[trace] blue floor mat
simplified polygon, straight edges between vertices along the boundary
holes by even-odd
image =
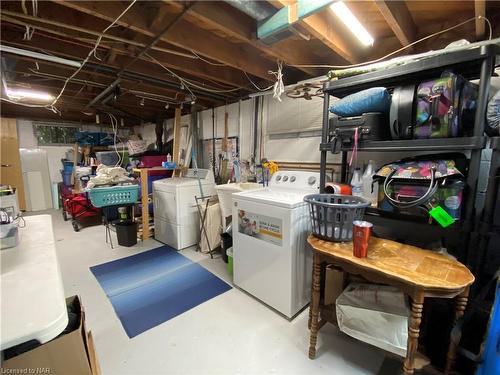
[[[135,255],[92,267],[90,269],[110,300],[127,334],[131,338],[172,318],[210,299],[231,289],[229,285],[198,264],[191,261],[168,246],[164,246]]]

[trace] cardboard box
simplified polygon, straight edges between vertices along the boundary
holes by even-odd
[[[327,265],[325,272],[325,284],[324,301],[324,305],[334,304],[339,295],[343,292],[344,286],[344,272],[338,268],[337,268],[332,265]]]
[[[66,299],[67,305],[73,306],[73,312],[79,312],[79,322],[78,327],[69,333],[63,334],[48,342],[31,350],[4,361],[2,364],[2,373],[37,374],[64,375],[70,374],[75,375],[100,375],[100,369],[95,352],[91,333],[86,331],[85,320],[85,315],[83,307],[78,296],[74,296]]]

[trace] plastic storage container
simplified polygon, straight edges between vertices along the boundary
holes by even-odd
[[[71,173],[73,169],[73,165],[74,165],[73,161],[65,160],[66,159],[61,159],[62,165],[63,165],[63,169],[66,173],[67,172]]]
[[[129,160],[128,154],[127,151],[123,151],[119,150],[118,154],[114,151],[106,151],[96,152],[96,157],[99,163],[103,164],[107,166],[115,166],[120,160],[120,165],[124,165],[128,164]],[[120,159],[119,157],[120,154]]]
[[[367,208],[371,203],[360,197],[352,196],[329,194],[312,194],[304,197],[304,201],[309,203],[312,228],[313,234],[317,237],[328,241],[341,242],[352,240],[352,231],[353,221],[358,220],[362,220],[366,206]]]
[[[227,268],[228,272],[232,277],[233,275],[233,248],[231,247],[232,248],[227,249],[226,253],[228,258]]]
[[[221,238],[222,260],[226,263],[228,263],[228,259],[227,252],[231,247],[232,249],[233,241],[232,236],[228,233],[221,233],[220,238],[221,236]]]
[[[144,156],[140,157],[140,162],[138,166],[140,168],[149,168],[161,166],[163,162],[167,160],[167,156],[165,155],[158,155],[154,156]]]
[[[120,246],[124,246],[128,247],[133,246],[137,244],[137,222],[123,221],[125,222],[120,222],[116,223],[116,230],[118,243]]]
[[[72,172],[73,171],[66,172],[68,171],[61,170],[62,180],[64,185],[68,186],[72,186],[71,180]]]
[[[0,224],[0,249],[5,249],[17,246],[19,243],[19,238],[18,227],[20,218],[13,220],[13,222],[5,224]]]

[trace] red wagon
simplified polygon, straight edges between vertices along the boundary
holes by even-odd
[[[62,211],[63,219],[66,221],[71,219],[72,224],[74,231],[79,231],[81,227],[93,225],[98,225],[102,223],[102,210],[93,206],[88,198],[87,193],[73,194],[72,189],[62,184],[60,185],[60,194],[62,202]]]

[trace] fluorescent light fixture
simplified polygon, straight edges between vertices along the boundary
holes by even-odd
[[[343,1],[338,1],[330,5],[330,8],[336,15],[350,30],[359,40],[364,46],[372,46],[374,42],[373,38],[356,17],[346,5]]]
[[[7,89],[6,92],[7,96],[11,99],[19,100],[24,99],[31,99],[43,101],[50,101],[54,99],[54,97],[48,93],[30,90],[22,89]]]
[[[81,67],[81,62],[76,61],[45,54],[40,53],[33,51],[22,49],[17,48],[5,45],[0,45],[0,52],[5,53],[9,53],[22,56],[31,57],[37,59],[74,67]]]

